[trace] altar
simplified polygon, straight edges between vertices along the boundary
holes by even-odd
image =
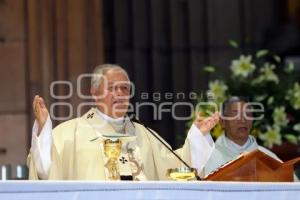
[[[191,182],[157,181],[138,182],[120,181],[111,182],[97,181],[93,182],[73,181],[2,181],[0,184],[0,200],[25,200],[23,199],[37,200],[43,199],[44,200],[85,200],[108,199],[123,199],[121,200],[145,199],[149,200],[156,199],[170,199],[174,200],[203,199],[207,200],[216,199],[228,200],[239,199],[250,199],[295,200],[300,199],[300,183],[293,183],[283,182],[279,183],[265,182],[219,182],[205,181]]]

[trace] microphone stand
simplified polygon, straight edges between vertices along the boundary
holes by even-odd
[[[134,116],[134,117],[136,121],[137,122],[146,128],[147,131],[151,133],[151,135],[152,135],[165,147],[179,160],[184,164],[187,168],[192,169],[182,158],[179,158],[181,157],[166,144],[165,143],[162,139],[157,136],[154,132],[138,119]],[[199,174],[196,174],[196,178],[197,180],[201,180],[201,178],[197,175]]]

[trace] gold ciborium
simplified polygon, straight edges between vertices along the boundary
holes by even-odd
[[[121,140],[117,139],[106,139],[104,142],[104,154],[108,157],[108,161],[106,164],[106,166],[109,172],[109,178],[112,180],[119,180],[120,178],[120,176],[117,161],[121,153],[122,148],[122,144]]]
[[[197,170],[193,168],[183,167],[179,167],[181,168],[169,169],[167,172],[167,176],[174,180],[179,181],[184,181],[197,180]]]

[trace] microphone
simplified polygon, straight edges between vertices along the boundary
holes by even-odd
[[[148,132],[153,136],[166,148],[182,163],[187,167],[187,168],[192,169],[178,154],[171,148],[160,138],[148,127],[137,118],[136,119],[135,114],[131,114],[133,115],[133,120],[134,120],[138,123],[145,127]],[[197,173],[196,178],[197,180],[201,180],[201,179],[198,175]],[[131,120],[131,119],[129,116],[130,122]],[[133,124],[133,126],[135,125],[131,122]]]

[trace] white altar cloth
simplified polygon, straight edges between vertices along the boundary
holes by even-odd
[[[129,200],[136,199],[170,199],[174,200],[203,199],[207,200],[214,199],[223,200],[246,199],[257,200],[261,199],[268,200],[300,200],[300,183],[271,183],[239,182],[210,182],[206,181],[192,182],[174,182],[158,181],[136,182],[124,182],[126,181],[111,182],[97,181],[99,182],[67,181],[0,181],[0,200],[51,200],[79,200],[110,199],[116,199]]]

